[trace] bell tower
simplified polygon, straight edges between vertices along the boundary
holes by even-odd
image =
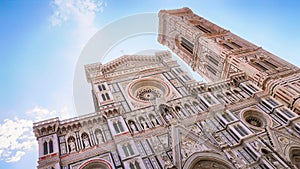
[[[298,113],[300,113],[300,79],[299,68],[288,62],[232,33],[228,30],[224,29],[209,21],[193,13],[191,9],[187,8],[173,10],[161,10],[159,13],[159,32],[158,41],[162,44],[167,46],[187,63],[192,69],[209,82],[223,80],[240,73],[245,73],[248,79],[274,97],[281,101],[282,103]]]

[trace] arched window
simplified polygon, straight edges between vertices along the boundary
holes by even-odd
[[[43,143],[44,153],[44,155],[48,154],[48,145],[46,141]]]
[[[53,141],[51,139],[49,142],[49,153],[53,153]]]
[[[106,98],[104,94],[101,94],[103,101],[106,101]]]
[[[189,105],[188,104],[184,104],[184,106],[186,110],[189,114],[193,114],[193,113]]]
[[[102,84],[103,91],[104,90],[106,90],[106,88],[104,84]]]
[[[99,91],[102,91],[102,88],[99,84],[98,87]]]
[[[135,163],[136,169],[141,169],[141,168],[138,162],[136,160]]]
[[[134,155],[134,152],[132,148],[131,144],[129,144],[127,145],[130,155]]]
[[[126,157],[129,156],[129,153],[127,148],[124,144],[122,147],[124,153]]]
[[[133,163],[131,161],[129,165],[130,169],[135,169],[135,167]]]
[[[194,45],[186,39],[182,37],[180,41],[180,45],[187,51],[191,54],[193,54]]]
[[[118,124],[115,122],[113,122],[114,130],[115,128],[116,133],[120,133],[120,131],[118,127]]]
[[[123,132],[124,130],[124,129],[121,122],[119,121],[117,122],[120,132]]]
[[[108,93],[104,94],[106,95],[106,99],[109,100],[110,100],[109,94]]]

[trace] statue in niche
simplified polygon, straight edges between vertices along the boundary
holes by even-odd
[[[132,120],[130,123],[130,127],[133,133],[138,131],[137,130],[137,129],[134,122]]]
[[[202,132],[198,126],[194,125],[191,129],[191,131],[200,136],[201,134],[202,136]]]
[[[98,141],[98,144],[100,144],[104,142],[102,135],[100,130],[97,130],[96,133],[96,137]]]
[[[162,168],[166,169],[171,168],[174,166],[166,154],[164,154],[162,155],[162,159],[164,162],[164,167]]]
[[[69,139],[69,146],[70,152],[72,152],[76,151],[75,139],[73,137]]]
[[[90,146],[89,139],[87,134],[83,134],[83,136],[82,137],[85,148],[91,147]]]
[[[169,122],[173,119],[173,116],[170,114],[168,113],[167,112],[165,117],[168,123]]]
[[[144,130],[149,128],[148,125],[142,117],[140,120],[140,122],[141,126]]]

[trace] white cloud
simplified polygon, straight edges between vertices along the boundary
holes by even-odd
[[[29,150],[37,145],[37,143],[34,135],[32,131],[32,127],[33,121],[24,119],[20,119],[16,117],[13,120],[9,119],[5,119],[1,125],[0,123],[0,159],[5,161],[8,162],[15,162],[21,159],[21,157],[25,154],[24,150],[25,151]]]
[[[102,12],[105,3],[99,0],[53,0],[51,3],[53,10],[53,14],[51,17],[51,22],[52,26],[58,26],[62,25],[63,22],[70,21],[74,21],[80,24],[88,24],[88,25],[92,24],[97,12]]]
[[[36,139],[32,130],[34,120],[35,121],[39,121],[55,117],[59,117],[61,119],[69,118],[73,116],[72,115],[66,106],[62,107],[60,111],[52,110],[47,109],[40,106],[36,106],[30,110],[25,113],[28,119],[19,119],[17,116],[13,119],[6,119],[0,123],[0,160],[3,160],[8,163],[12,162],[16,162],[20,160],[22,156],[26,154],[26,152],[32,150],[37,151],[37,143]]]
[[[68,110],[67,106],[62,107],[60,111],[52,110],[47,109],[40,106],[35,106],[34,108],[26,112],[26,115],[35,119],[35,121],[39,121],[44,120],[51,118],[58,117],[61,119],[64,119],[72,117],[74,115]]]
[[[106,5],[102,0],[54,0],[50,3],[53,9],[53,13],[50,19],[52,27],[58,27],[62,25],[67,22],[74,24],[71,31],[75,39],[79,41],[80,48],[82,48],[85,43],[96,33],[98,29],[96,25],[95,20],[97,13],[101,13]]]
[[[25,152],[23,151],[17,151],[15,155],[11,157],[7,158],[6,162],[16,162],[20,160],[23,155],[25,155]]]

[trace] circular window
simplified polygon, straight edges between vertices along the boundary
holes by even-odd
[[[263,127],[264,126],[264,122],[260,119],[256,118],[258,117],[249,116],[245,118],[246,122],[256,127]]]
[[[241,116],[241,120],[249,127],[253,129],[260,130],[264,129],[266,126],[270,126],[271,122],[272,122],[270,118],[265,114],[261,112],[256,109],[248,109],[243,111],[242,111],[240,115]]]
[[[140,79],[129,84],[128,91],[130,97],[138,101],[147,102],[156,100],[156,98],[164,98],[169,96],[170,92],[170,90],[167,84],[164,82],[160,80],[151,78],[143,78],[145,79]]]

